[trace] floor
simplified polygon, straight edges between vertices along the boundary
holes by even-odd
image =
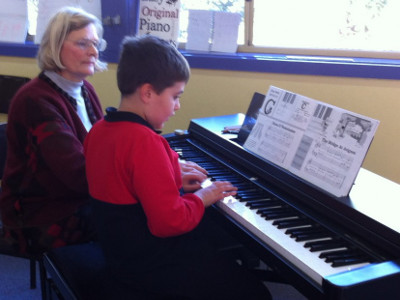
[[[0,300],[41,300],[41,293],[39,285],[36,289],[30,289],[29,274],[29,262],[28,260],[4,255],[0,255]]]

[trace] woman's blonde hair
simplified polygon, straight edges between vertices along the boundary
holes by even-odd
[[[58,71],[66,68],[61,62],[60,55],[61,49],[68,34],[72,31],[81,29],[90,24],[94,25],[97,31],[100,41],[102,41],[103,29],[101,22],[97,17],[79,8],[73,7],[64,7],[51,18],[43,35],[39,48],[37,57],[39,68],[42,70],[47,70]],[[103,71],[107,69],[107,64],[97,59],[95,66],[95,71]]]

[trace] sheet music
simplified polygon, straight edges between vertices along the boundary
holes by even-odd
[[[26,38],[28,27],[27,0],[0,0],[0,41],[7,42],[24,43]]]
[[[294,93],[271,86],[266,96],[256,123],[245,143],[244,147],[258,155],[284,168],[319,187],[338,197],[347,196],[353,184],[377,129],[379,121]]]

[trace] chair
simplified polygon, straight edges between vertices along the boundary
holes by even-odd
[[[1,75],[0,76],[0,113],[2,113],[7,114],[11,99],[19,88],[23,85],[30,80],[30,78],[17,76]]]
[[[35,290],[36,286],[36,264],[38,261],[42,295],[44,300],[46,296],[45,293],[44,278],[45,274],[43,265],[41,255],[34,255],[28,254],[24,255],[19,253],[18,250],[13,248],[12,245],[7,244],[3,238],[3,227],[2,222],[0,216],[0,254],[23,258],[28,259],[30,266],[30,288]],[[2,179],[6,158],[7,146],[6,131],[7,123],[1,123],[0,126],[0,180]],[[28,243],[32,244],[34,242],[28,240]],[[0,190],[1,193],[1,187]]]
[[[5,165],[6,157],[7,147],[6,130],[7,124],[5,121],[4,123],[0,123],[0,181],[2,178]],[[1,192],[1,187],[0,190]]]

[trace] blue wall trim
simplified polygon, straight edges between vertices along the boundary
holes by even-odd
[[[37,45],[33,43],[26,43],[22,45],[21,44],[13,43],[4,43],[0,42],[0,55],[4,56],[25,57],[31,58],[36,56],[38,48],[38,45]]]
[[[316,57],[296,55],[270,54],[244,53],[228,54],[224,54],[204,52],[182,51],[192,68],[227,70],[258,72],[310,75],[349,77],[388,79],[400,80],[400,60],[382,59],[356,58],[324,57],[320,56]]]
[[[349,58],[293,55],[273,54],[244,53],[228,54],[181,50],[192,68],[256,72],[327,76],[350,77],[384,79],[400,80],[400,60],[390,59]],[[28,57],[31,58],[36,57],[38,46],[32,43],[24,44],[0,43],[0,56]],[[100,54],[102,59],[110,63],[118,63],[119,51],[118,43],[113,42],[114,47],[107,48],[105,52]]]

